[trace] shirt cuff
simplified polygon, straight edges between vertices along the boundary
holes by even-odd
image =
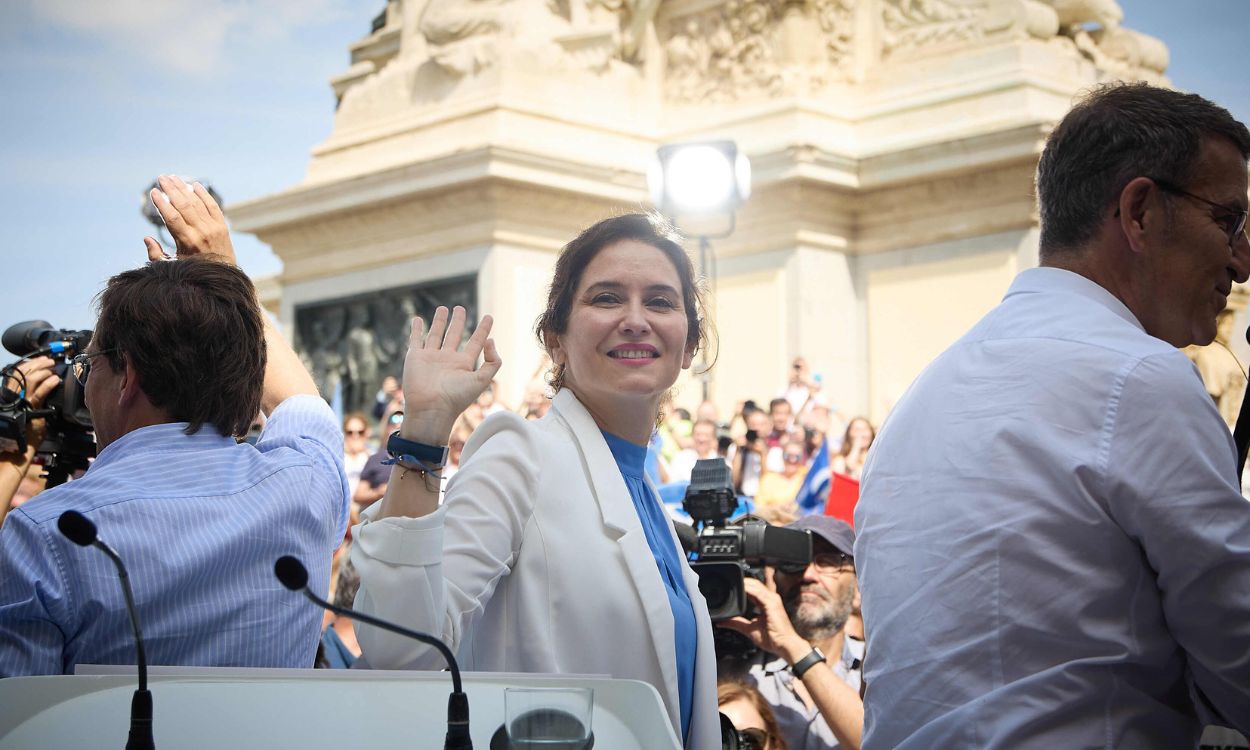
[[[352,529],[353,542],[363,553],[381,562],[394,565],[427,566],[441,563],[443,556],[443,539],[445,506],[439,508],[432,513],[418,518],[406,517],[390,517],[374,520],[381,505],[380,501],[367,508],[362,514],[362,521]]]

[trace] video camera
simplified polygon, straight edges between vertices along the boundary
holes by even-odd
[[[749,518],[735,524],[727,521],[739,502],[733,487],[730,467],[720,458],[697,460],[682,504],[699,528],[691,554],[691,567],[699,576],[699,589],[707,601],[711,620],[716,623],[737,616],[753,617],[753,613],[744,591],[744,580],[747,575],[763,581],[763,565],[769,565],[784,571],[803,571],[813,558],[810,532],[771,525],[759,519]]]
[[[48,488],[61,484],[74,472],[89,467],[89,459],[95,456],[96,449],[90,414],[85,405],[83,390],[70,370],[70,359],[85,350],[91,339],[93,331],[56,329],[46,321],[34,320],[11,325],[0,337],[0,342],[6,350],[20,357],[18,361],[0,369],[0,451],[24,451],[28,448],[26,434],[29,421],[43,417],[46,421],[45,436],[35,455],[43,457]],[[23,396],[24,386],[16,367],[20,362],[37,356],[50,356],[54,361],[54,371],[62,380],[46,399],[42,409],[33,409]],[[11,376],[18,380],[18,392],[4,386]]]

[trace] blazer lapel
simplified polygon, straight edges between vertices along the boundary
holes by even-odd
[[[552,408],[570,429],[581,452],[604,525],[614,531],[631,579],[636,590],[647,621],[663,681],[665,703],[675,726],[680,726],[680,702],[677,684],[674,621],[666,589],[625,482],[597,424],[572,393],[565,388],[553,397]]]

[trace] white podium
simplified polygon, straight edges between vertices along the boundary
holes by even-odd
[[[446,726],[446,706],[451,687],[450,673],[352,670],[153,668],[148,676],[154,704],[154,738],[158,750],[269,750],[360,749],[442,749]],[[0,750],[77,749],[123,750],[128,733],[130,700],[137,683],[133,669],[99,668],[110,673],[0,679]],[[594,689],[593,729],[596,750],[681,750],[656,689],[644,682],[604,678],[525,674],[463,673],[463,684],[470,703],[471,734],[475,750],[487,750],[504,717],[504,690],[508,687],[586,687]]]

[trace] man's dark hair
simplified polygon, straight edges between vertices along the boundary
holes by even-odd
[[[1250,156],[1250,131],[1223,108],[1202,97],[1139,83],[1106,84],[1092,91],[1067,114],[1051,134],[1039,162],[1036,184],[1041,221],[1040,252],[1043,258],[1050,254],[1076,250],[1096,235],[1106,209],[1115,202],[1126,184],[1139,176],[1185,185],[1193,177],[1192,172],[1205,138],[1224,138],[1234,144],[1245,158]]]
[[[127,357],[139,375],[139,385],[153,405],[166,411],[175,421],[188,421],[187,434],[195,434],[205,422],[213,426],[222,436],[244,436],[259,411],[266,361],[262,314],[250,279],[237,267],[213,258],[195,256],[177,261],[159,261],[113,276],[98,298],[99,312],[94,349],[104,354],[112,370],[124,369]]]
[[[782,397],[772,399],[769,403],[769,408],[768,410],[770,415],[776,411],[782,405],[790,406],[790,402],[786,399]]]

